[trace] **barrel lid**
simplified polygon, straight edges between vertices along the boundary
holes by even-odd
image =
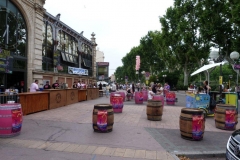
[[[237,107],[231,104],[218,104],[215,106],[220,107],[232,107],[236,108]]]
[[[112,94],[112,96],[117,96],[115,97],[120,96],[122,96],[120,94],[114,93],[116,94]]]
[[[14,109],[21,108],[21,104],[19,103],[8,103],[4,104],[0,104],[0,110],[5,110]]]
[[[94,107],[104,107],[102,108],[107,107],[112,107],[112,105],[110,104],[95,104]]]
[[[182,108],[181,111],[181,113],[188,113],[197,114],[201,114],[204,112],[200,109],[194,108]]]

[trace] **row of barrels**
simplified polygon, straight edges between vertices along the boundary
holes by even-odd
[[[179,123],[181,135],[182,138],[192,140],[202,140],[203,138],[205,127],[205,119],[204,115],[203,110],[191,108],[182,108]],[[217,104],[216,107],[214,114],[216,128],[217,128],[225,130],[235,130],[238,122],[238,114],[236,110],[236,106],[231,105],[227,104]]]

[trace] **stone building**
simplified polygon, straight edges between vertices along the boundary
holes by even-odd
[[[39,85],[44,84],[46,80],[53,84],[57,80],[71,87],[74,81],[83,81],[88,84],[96,82],[96,65],[93,64],[96,60],[96,48],[95,35],[93,32],[90,40],[84,37],[82,33],[77,32],[60,20],[60,14],[53,16],[44,9],[45,0],[1,0],[0,3],[0,81],[0,89],[12,88],[19,89],[25,92],[34,80],[39,80]]]

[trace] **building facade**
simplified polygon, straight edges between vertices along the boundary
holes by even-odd
[[[89,83],[96,83],[96,67],[95,63],[96,59],[96,48],[95,35],[93,32],[90,40],[84,37],[82,33],[79,33],[60,21],[60,14],[53,16],[44,9],[45,0],[1,0],[0,3],[0,81],[0,89],[3,90],[9,88],[21,89],[21,91],[26,91],[34,80],[39,80],[40,87],[46,81],[53,83],[57,80],[71,87],[73,82],[78,80],[83,81],[88,84]]]

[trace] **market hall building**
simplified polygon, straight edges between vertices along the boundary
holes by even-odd
[[[40,87],[48,80],[51,84],[58,80],[60,82],[68,84],[68,87],[72,87],[74,81],[82,81],[87,84],[91,84],[96,83],[96,65],[94,65],[96,60],[96,49],[95,34],[92,32],[90,40],[83,36],[83,32],[79,33],[63,23],[60,19],[61,15],[60,14],[53,16],[44,9],[45,0],[0,0],[0,88],[2,92],[6,89],[11,88],[19,89],[20,93],[22,91],[26,92],[34,80],[39,80]]]

